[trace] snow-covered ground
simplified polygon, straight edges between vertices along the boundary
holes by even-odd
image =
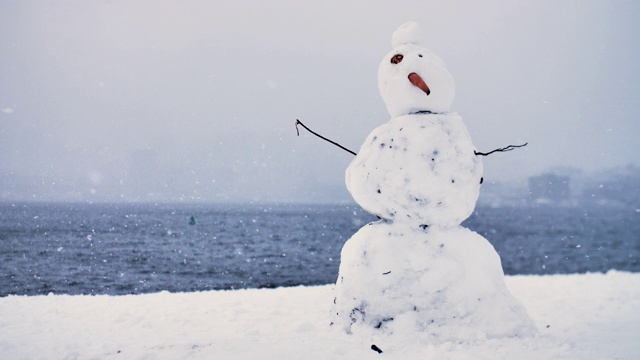
[[[331,285],[326,286],[188,293],[160,293],[144,295],[112,296],[78,296],[56,295],[29,297],[11,296],[0,299],[0,359],[212,359],[418,359],[640,359],[640,273],[611,272],[604,274],[538,276],[510,276],[505,279],[509,289],[525,306],[541,332],[534,338],[491,340],[459,343],[425,344],[413,339],[382,347],[383,354],[371,351],[371,341],[345,334],[330,328],[328,313],[332,299]]]

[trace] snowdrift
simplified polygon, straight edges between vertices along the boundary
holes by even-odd
[[[496,340],[453,341],[435,345],[409,338],[382,348],[382,355],[372,350],[370,340],[332,330],[329,326],[329,311],[332,300],[332,286],[181,293],[163,292],[145,295],[111,296],[79,296],[55,295],[30,297],[14,296],[0,298],[0,358],[11,359],[290,359],[517,359],[640,359],[640,343],[636,340],[640,330],[640,274],[611,271],[606,274],[558,275],[550,276],[508,276],[505,280],[511,293],[523,303],[539,330],[539,335],[522,339],[512,338]]]

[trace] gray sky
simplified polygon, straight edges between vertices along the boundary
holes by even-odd
[[[401,24],[412,19],[422,24],[426,46],[442,57],[456,81],[456,98],[452,109],[462,115],[477,149],[485,151],[510,144],[529,142],[528,148],[484,158],[486,181],[522,180],[556,166],[571,166],[589,171],[638,163],[640,124],[635,111],[640,101],[640,3],[632,1],[494,1],[489,3],[473,1],[268,1],[0,1],[0,200],[51,200],[130,201],[141,200],[218,201],[323,201],[347,199],[343,173],[353,156],[303,132],[298,138],[293,123],[298,117],[315,130],[356,151],[370,131],[390,119],[377,89],[377,67],[382,57],[391,50],[391,33]]]

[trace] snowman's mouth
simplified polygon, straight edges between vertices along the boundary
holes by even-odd
[[[409,81],[415,86],[419,88],[428,95],[430,94],[430,90],[429,88],[423,79],[416,73],[410,73],[408,76]]]

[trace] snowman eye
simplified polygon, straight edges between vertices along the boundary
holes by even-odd
[[[418,55],[421,59],[423,56],[422,54],[418,54]]]
[[[403,55],[401,54],[397,54],[393,56],[390,61],[391,61],[392,64],[396,64],[400,63],[403,59]]]

